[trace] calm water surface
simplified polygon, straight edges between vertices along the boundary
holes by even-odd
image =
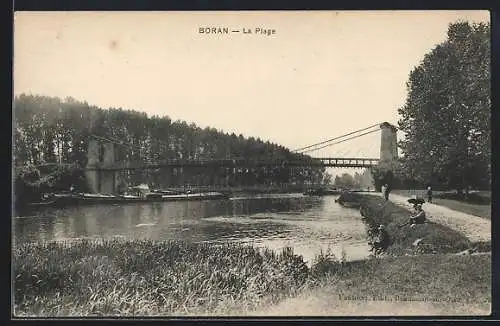
[[[112,238],[170,240],[180,239],[198,242],[231,242],[246,243],[278,250],[287,246],[293,247],[295,252],[304,256],[308,262],[321,251],[329,249],[339,257],[344,251],[350,261],[367,257],[369,248],[366,238],[366,228],[360,218],[359,210],[342,207],[334,201],[336,197],[312,197],[296,194],[250,197],[239,197],[226,200],[193,201],[189,202],[163,202],[140,204],[84,206],[61,209],[47,208],[25,213],[20,217],[14,219],[14,238],[16,242],[24,242],[62,240],[84,238]]]

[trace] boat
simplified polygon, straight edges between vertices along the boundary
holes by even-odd
[[[27,206],[30,207],[38,207],[51,206],[55,205],[56,201],[56,199],[52,199],[54,200],[47,200],[40,202],[28,203]]]
[[[359,208],[361,205],[361,203],[357,202],[345,202],[345,201],[340,203],[343,207],[354,208]]]
[[[334,195],[338,195],[342,192],[340,189],[332,188],[333,189],[327,188],[317,188],[319,189],[314,189],[304,192],[304,195],[309,196],[317,196]]]
[[[134,195],[126,194],[122,195],[102,194],[87,193],[69,194],[55,194],[48,199],[40,202],[32,203],[28,204],[28,206],[33,208],[40,207],[59,207],[79,205],[110,204],[144,203],[153,202],[180,201],[208,200],[229,199],[231,195],[219,192],[204,192],[202,193],[187,193],[171,195],[166,195],[159,193],[147,193],[144,195]]]

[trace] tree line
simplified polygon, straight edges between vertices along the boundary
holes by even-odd
[[[370,169],[366,169],[361,173],[355,172],[354,175],[347,173],[343,173],[340,175],[336,175],[334,179],[333,183],[336,187],[345,188],[353,188],[360,189],[373,188],[373,181],[372,174]]]
[[[173,121],[167,116],[148,116],[146,113],[118,108],[103,109],[69,97],[63,100],[55,97],[21,94],[14,98],[14,145],[13,158],[17,179],[22,185],[38,188],[69,188],[69,183],[74,183],[84,191],[83,174],[57,164],[74,163],[80,166],[85,166],[87,162],[87,150],[89,139],[95,136],[119,142],[116,146],[116,161],[131,161],[154,162],[170,159],[225,159],[237,157],[251,160],[278,159],[285,161],[298,160],[309,162],[314,159],[308,156],[294,153],[280,145],[252,137],[246,137],[208,127],[203,129],[194,124],[179,120]],[[179,176],[177,182],[196,184],[214,182],[206,173],[218,174],[217,183],[230,182],[232,186],[262,184],[266,185],[288,183],[318,183],[323,179],[324,167],[290,168],[283,165],[271,168],[247,168],[212,171],[199,171],[192,173],[176,170],[173,174]],[[167,186],[162,179],[172,182],[172,178],[167,178],[164,171],[127,173],[128,182],[135,183],[144,182]],[[57,163],[52,167],[39,167],[48,163]]]
[[[425,185],[431,185],[435,188],[455,189],[460,193],[466,194],[469,188],[490,189],[491,175],[491,136],[490,117],[491,103],[490,66],[490,24],[459,21],[449,25],[446,40],[433,48],[411,72],[407,84],[408,94],[405,105],[398,110],[400,116],[399,129],[405,133],[405,138],[399,142],[402,154],[399,164],[393,167],[393,174],[374,169],[374,175],[378,186],[387,178],[394,182]]]

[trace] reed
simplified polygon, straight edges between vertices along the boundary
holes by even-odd
[[[117,240],[108,240],[95,241],[83,240],[70,243],[46,243],[24,244],[14,249],[13,265],[14,269],[15,311],[17,315],[72,316],[99,315],[152,315],[187,314],[211,311],[219,311],[232,303],[244,305],[249,309],[259,304],[264,296],[267,300],[275,301],[300,289],[309,281],[310,271],[301,256],[295,255],[290,247],[278,252],[235,244],[218,245],[177,241],[159,242],[144,240],[123,241]]]
[[[20,244],[14,249],[13,262],[14,292],[14,314],[19,317],[96,316],[124,316],[251,315],[289,297],[330,289],[332,297],[340,295],[380,294],[410,296],[418,292],[424,296],[445,301],[452,300],[485,301],[490,290],[490,256],[425,255],[414,257],[390,257],[360,261],[346,261],[345,257],[338,258],[328,250],[318,254],[310,267],[288,247],[280,252],[235,244],[192,243],[180,241],[160,242],[145,240],[81,240],[76,242]]]

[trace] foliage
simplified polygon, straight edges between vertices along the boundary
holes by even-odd
[[[380,192],[382,185],[387,184],[391,190],[394,188],[397,182],[396,181],[395,173],[394,173],[393,169],[390,169],[378,166],[375,166],[371,168],[371,170],[372,176],[376,190]]]
[[[326,172],[325,172],[323,177],[322,184],[326,185],[330,185],[332,182],[332,175],[330,173]]]
[[[340,177],[338,176],[335,177],[334,182],[335,186],[341,187],[344,188],[350,188],[354,187],[354,180],[353,176],[348,173],[343,173]]]
[[[85,240],[72,243],[45,243],[23,244],[14,249],[13,264],[16,315],[62,316],[67,315],[160,315],[195,313],[199,311],[215,311],[230,303],[247,304],[251,307],[267,296],[277,299],[282,295],[292,293],[305,284],[309,276],[309,269],[300,256],[295,255],[292,249],[286,248],[278,253],[270,250],[232,244],[219,245],[178,241],[160,242],[145,240],[123,241],[90,241]]]
[[[86,186],[83,172],[67,166],[48,166],[34,167],[33,164],[14,168],[15,202],[17,207],[22,203],[31,202],[40,200],[43,193],[54,191],[68,191],[71,186],[78,187],[79,189],[86,190]]]
[[[84,167],[85,163],[89,138],[93,135],[110,140],[116,144],[116,160],[149,162],[173,159],[220,159],[243,158],[251,160],[275,159],[284,161],[297,160],[312,162],[312,157],[293,153],[282,146],[251,137],[246,138],[241,135],[231,134],[212,128],[201,129],[194,124],[188,124],[184,121],[173,121],[167,116],[148,116],[144,113],[118,108],[103,109],[69,98],[62,100],[56,97],[50,97],[21,94],[14,99],[14,162],[16,167],[31,165],[36,166],[47,163],[74,163]],[[287,183],[301,184],[307,182],[320,183],[323,178],[323,169],[319,167],[293,168],[282,164],[281,166],[232,169],[217,167],[210,171],[178,168],[149,171],[147,176],[140,171],[130,171],[121,176],[130,184],[147,183],[163,186],[191,184],[200,185],[227,185],[231,186],[276,185]]]
[[[361,174],[357,172],[355,172],[353,177],[354,179],[354,187],[359,188],[364,188],[373,187],[374,185],[374,180],[372,175],[370,169],[365,169]]]
[[[315,256],[313,263],[311,267],[311,275],[315,280],[319,280],[323,277],[327,275],[337,274],[340,273],[346,262],[344,256],[340,259],[333,253],[329,247],[327,251],[320,250],[320,253]]]
[[[399,109],[400,116],[399,127],[406,135],[405,139],[399,143],[404,155],[402,162],[406,174],[423,183],[442,184],[460,191],[469,187],[488,188],[491,177],[490,98],[490,24],[470,24],[466,22],[458,22],[449,25],[447,40],[435,47],[430,53],[426,54],[421,64],[411,72],[407,86],[409,93],[405,105]]]

